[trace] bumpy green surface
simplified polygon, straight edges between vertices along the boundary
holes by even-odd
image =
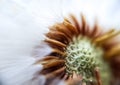
[[[66,72],[70,75],[72,75],[74,71],[77,75],[78,74],[82,75],[84,80],[86,81],[92,79],[93,77],[94,72],[92,71],[96,68],[94,67],[99,67],[103,64],[101,59],[103,56],[103,51],[100,47],[96,47],[95,44],[92,44],[90,39],[85,37],[76,37],[78,38],[74,38],[72,42],[69,45],[66,50],[67,54],[66,59],[66,64],[65,62],[66,68]]]

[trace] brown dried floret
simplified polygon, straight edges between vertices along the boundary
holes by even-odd
[[[51,26],[48,33],[46,33],[46,37],[48,37],[43,41],[52,47],[52,53],[46,56],[44,56],[46,57],[38,62],[39,64],[40,62],[43,66],[43,69],[41,73],[42,74],[44,74],[48,79],[51,78],[53,79],[49,80],[50,81],[54,81],[55,77],[56,78],[64,79],[67,83],[65,84],[70,85],[75,85],[70,83],[75,83],[74,80],[77,81],[81,82],[82,76],[80,79],[77,77],[81,76],[75,73],[72,76],[66,73],[66,69],[65,62],[66,62],[65,58],[67,54],[66,53],[67,46],[73,41],[74,37],[84,36],[89,38],[90,40],[91,38],[91,43],[95,44],[96,46],[100,46],[104,51],[104,53],[103,58],[107,60],[105,61],[109,61],[115,56],[116,56],[120,55],[120,44],[111,45],[107,42],[110,40],[111,40],[119,34],[120,34],[120,31],[115,31],[117,30],[112,29],[109,31],[105,33],[102,32],[102,28],[98,25],[98,23],[97,21],[92,29],[91,29],[86,20],[84,16],[82,14],[81,17],[81,23],[79,23],[75,16],[71,15],[70,16],[71,20],[70,20],[66,18],[64,19],[63,23],[56,23],[55,25]],[[99,71],[98,69],[94,69],[95,75],[97,82],[97,84],[93,84],[95,83],[91,81],[88,82],[92,85],[102,85],[102,83],[100,77]],[[45,85],[51,85],[50,83],[48,84],[48,83]],[[115,41],[111,41],[112,44]],[[75,79],[74,76],[77,76]],[[106,49],[109,48],[111,49]]]

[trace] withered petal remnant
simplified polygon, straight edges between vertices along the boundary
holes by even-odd
[[[83,76],[74,72],[70,75],[69,74],[66,70],[66,69],[70,69],[66,67],[66,57],[68,56],[67,49],[74,40],[74,38],[78,39],[82,39],[76,37],[86,37],[91,40],[91,45],[93,44],[97,47],[98,47],[102,48],[103,52],[103,56],[102,57],[106,62],[110,60],[115,56],[119,55],[120,53],[120,44],[110,45],[110,44],[115,42],[111,40],[120,33],[120,31],[116,31],[115,29],[111,29],[107,32],[103,32],[104,28],[103,30],[98,24],[98,22],[95,22],[95,24],[92,29],[88,24],[84,16],[82,14],[81,17],[81,23],[77,20],[75,16],[71,15],[70,16],[70,20],[66,18],[64,20],[62,23],[57,23],[54,25],[50,27],[49,32],[45,34],[47,38],[43,41],[46,43],[53,49],[51,53],[48,55],[44,57],[45,58],[37,62],[38,65],[39,63],[43,65],[43,69],[40,73],[44,75],[45,75],[48,80],[46,84],[47,85],[52,85],[49,83],[51,83],[57,78],[62,79],[60,80],[65,80],[67,85],[81,85],[85,83],[89,83],[89,85],[102,85],[103,82],[102,81],[100,77],[100,75],[99,68],[98,70],[96,66],[94,70],[95,79],[98,81],[94,82],[91,78],[89,82],[82,82]],[[79,82],[79,84],[75,84],[75,82]],[[112,42],[108,42],[110,39],[111,41]],[[109,48],[107,47],[108,45],[109,47]],[[72,55],[71,53],[70,55]]]

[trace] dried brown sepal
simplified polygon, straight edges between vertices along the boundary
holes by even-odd
[[[55,60],[60,59],[58,57],[54,56],[47,56],[42,59],[36,62],[35,64],[46,64],[47,63],[51,60],[57,59]]]
[[[85,17],[84,18],[83,14],[81,14],[81,19],[82,21],[81,26],[82,24],[82,29],[81,30],[83,35],[85,35],[87,32],[87,23]]]
[[[56,45],[56,46],[65,48],[66,46],[67,45],[63,43],[56,40],[47,38],[45,41],[46,42],[50,43],[52,45]]]
[[[73,24],[77,30],[80,35],[81,29],[80,24],[79,23],[75,16],[71,14],[70,17],[72,20]]]
[[[91,33],[91,37],[94,39],[98,37],[102,34],[102,32],[98,24],[98,22],[99,21],[95,20],[95,24]]]
[[[64,64],[66,62],[63,60],[52,60],[50,61],[49,62],[49,63],[43,65],[43,68],[48,68],[60,65],[60,64]]]
[[[95,68],[95,76],[97,81],[97,85],[102,85],[102,82],[100,76],[99,68]]]
[[[66,85],[81,85],[82,83],[82,77],[81,76],[74,73],[72,73],[74,74],[67,79],[69,80],[66,80]]]
[[[108,59],[110,59],[112,57],[120,55],[120,44],[114,46],[105,53],[105,57]]]
[[[54,25],[52,29],[49,30],[56,30],[61,32],[68,36],[70,40],[71,39],[72,41],[72,34],[68,28],[62,23],[57,23],[59,24]]]
[[[50,31],[50,32],[45,35],[48,37],[48,38],[57,40],[63,43],[68,44],[70,40],[69,39],[64,33],[57,31]]]
[[[66,55],[66,52],[60,51],[62,50],[54,49],[51,51],[54,53],[56,53],[62,56],[63,57],[67,56]]]
[[[60,68],[46,75],[45,74],[46,78],[50,78],[60,75],[64,70],[65,72],[65,67],[61,67],[63,68]]]
[[[67,28],[68,29],[70,30],[73,35],[77,35],[78,34],[78,30],[70,23],[66,21],[69,21],[65,19],[63,23]]]
[[[118,32],[112,29],[113,30],[111,30],[105,34],[95,39],[94,42],[101,45],[102,44],[104,44],[107,40],[111,39],[119,34],[120,34],[120,31],[118,31]]]
[[[55,56],[49,56],[51,55],[45,57],[40,61],[45,61],[53,59],[59,59],[59,58]]]

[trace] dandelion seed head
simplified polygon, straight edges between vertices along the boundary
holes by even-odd
[[[94,67],[100,67],[100,66],[102,62],[100,62],[100,59],[103,55],[103,49],[100,47],[96,47],[96,45],[92,43],[90,39],[86,37],[81,37],[83,36],[76,38],[72,39],[74,40],[68,45],[66,52],[67,51],[65,66],[66,64],[66,70],[69,75],[72,75],[74,71],[77,74],[82,75],[85,80],[86,80],[93,77],[94,71],[92,70],[96,68]]]

